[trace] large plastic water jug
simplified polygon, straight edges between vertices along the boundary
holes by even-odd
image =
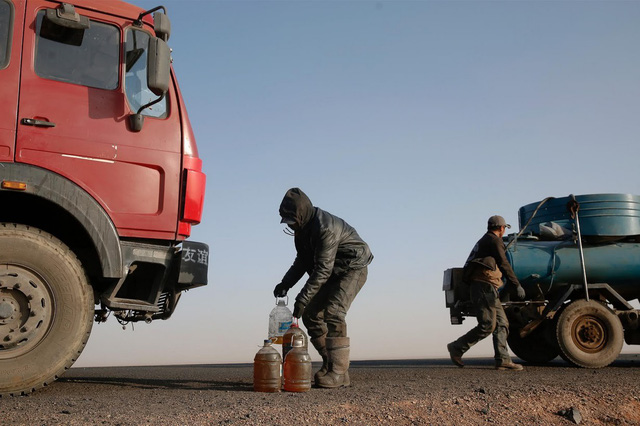
[[[281,388],[282,384],[281,372],[282,360],[279,353],[272,345],[271,340],[266,339],[263,346],[256,354],[254,358],[254,379],[253,383],[254,391],[263,392],[279,392]]]
[[[287,354],[292,348],[294,339],[299,336],[303,339],[303,347],[308,350],[308,338],[306,334],[299,326],[297,318],[294,318],[289,328],[283,336],[282,341],[282,354],[283,360]]]
[[[291,310],[287,307],[288,297],[286,302],[284,298],[276,298],[276,305],[272,310],[269,316],[268,336],[274,344],[282,344],[282,338],[284,334],[290,326],[293,318]]]
[[[303,340],[301,336],[297,336],[294,340],[293,347],[288,353],[284,361],[283,367],[284,387],[284,391],[297,392],[305,392],[310,390],[311,386],[312,367],[311,360],[307,350],[303,345]]]

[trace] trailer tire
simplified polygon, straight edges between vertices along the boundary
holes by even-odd
[[[588,368],[601,368],[610,364],[619,356],[624,340],[624,334],[622,325],[618,317],[605,305],[596,301],[577,300],[569,304],[562,310],[557,322],[556,333],[558,346],[564,359],[577,366]]]
[[[24,395],[54,381],[75,362],[85,346],[91,331],[94,306],[93,293],[80,262],[67,246],[53,236],[39,229],[19,224],[0,223],[0,396]]]
[[[540,325],[528,335],[523,338],[518,334],[520,330],[512,329],[509,334],[508,339],[509,346],[516,356],[525,361],[532,364],[544,364],[549,362],[556,358],[559,354],[559,350],[555,341],[555,333],[551,323],[548,319]]]

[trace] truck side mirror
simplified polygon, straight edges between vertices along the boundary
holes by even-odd
[[[161,101],[164,97],[169,88],[171,78],[170,71],[171,62],[170,49],[165,41],[156,37],[151,37],[149,41],[149,46],[147,56],[147,85],[150,91],[160,97],[139,108],[137,112],[128,117],[131,129],[135,132],[141,131],[144,121],[144,117],[141,113],[143,110]]]
[[[166,42],[169,40],[171,31],[171,25],[170,21],[168,17],[165,13],[159,12],[155,12],[153,15],[154,25],[154,29],[156,36],[160,38]]]
[[[85,30],[91,27],[88,17],[80,15],[76,12],[74,6],[63,2],[57,9],[46,9],[41,28],[40,36],[47,39],[74,46],[81,46]]]
[[[168,91],[170,80],[170,63],[171,65],[170,49],[165,41],[156,37],[152,37],[149,41],[149,47],[147,61],[147,84],[150,90],[155,94],[159,96],[163,95]]]

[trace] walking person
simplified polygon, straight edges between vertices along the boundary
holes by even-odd
[[[322,357],[323,363],[322,367],[314,376],[316,387],[331,388],[350,385],[349,372],[350,339],[347,334],[346,314],[354,299],[366,281],[368,270],[367,266],[371,263],[373,256],[367,244],[361,239],[356,230],[340,218],[314,206],[304,192],[298,188],[292,188],[286,192],[279,209],[281,221],[293,230],[296,250],[296,257],[292,265],[274,290],[275,297],[284,297],[290,289],[307,273],[308,279],[296,298],[294,306],[293,316],[302,319],[313,345]]]
[[[523,370],[522,366],[512,362],[507,345],[507,340],[509,325],[497,291],[503,285],[502,276],[506,278],[507,286],[514,288],[519,299],[525,299],[525,292],[514,273],[506,257],[504,244],[502,238],[509,227],[503,217],[496,215],[489,218],[488,222],[487,231],[474,247],[465,264],[463,272],[463,280],[469,284],[471,300],[476,311],[478,325],[462,336],[447,346],[452,362],[459,367],[463,367],[462,355],[478,342],[492,334],[493,338],[495,365],[496,369],[503,370]]]

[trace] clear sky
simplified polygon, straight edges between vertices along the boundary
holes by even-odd
[[[275,302],[272,291],[295,258],[293,242],[279,223],[278,206],[287,188],[302,187],[314,204],[348,221],[369,244],[375,256],[366,284],[347,314],[353,359],[447,357],[445,345],[476,324],[472,317],[461,326],[450,325],[442,288],[443,270],[462,264],[493,214],[502,214],[517,232],[517,208],[547,197],[606,192],[639,194],[640,122],[640,1],[213,1],[163,0],[171,18],[174,65],[198,143],[208,181],[203,223],[193,229],[192,239],[210,244],[209,286],[184,293],[173,318],[122,330],[114,319],[94,326],[92,336],[76,366],[194,363],[251,362],[267,332],[268,315]],[[493,356],[490,338],[469,351],[469,356]],[[144,9],[159,5],[158,1],[133,0]],[[290,304],[303,285],[302,281],[290,291]]]

